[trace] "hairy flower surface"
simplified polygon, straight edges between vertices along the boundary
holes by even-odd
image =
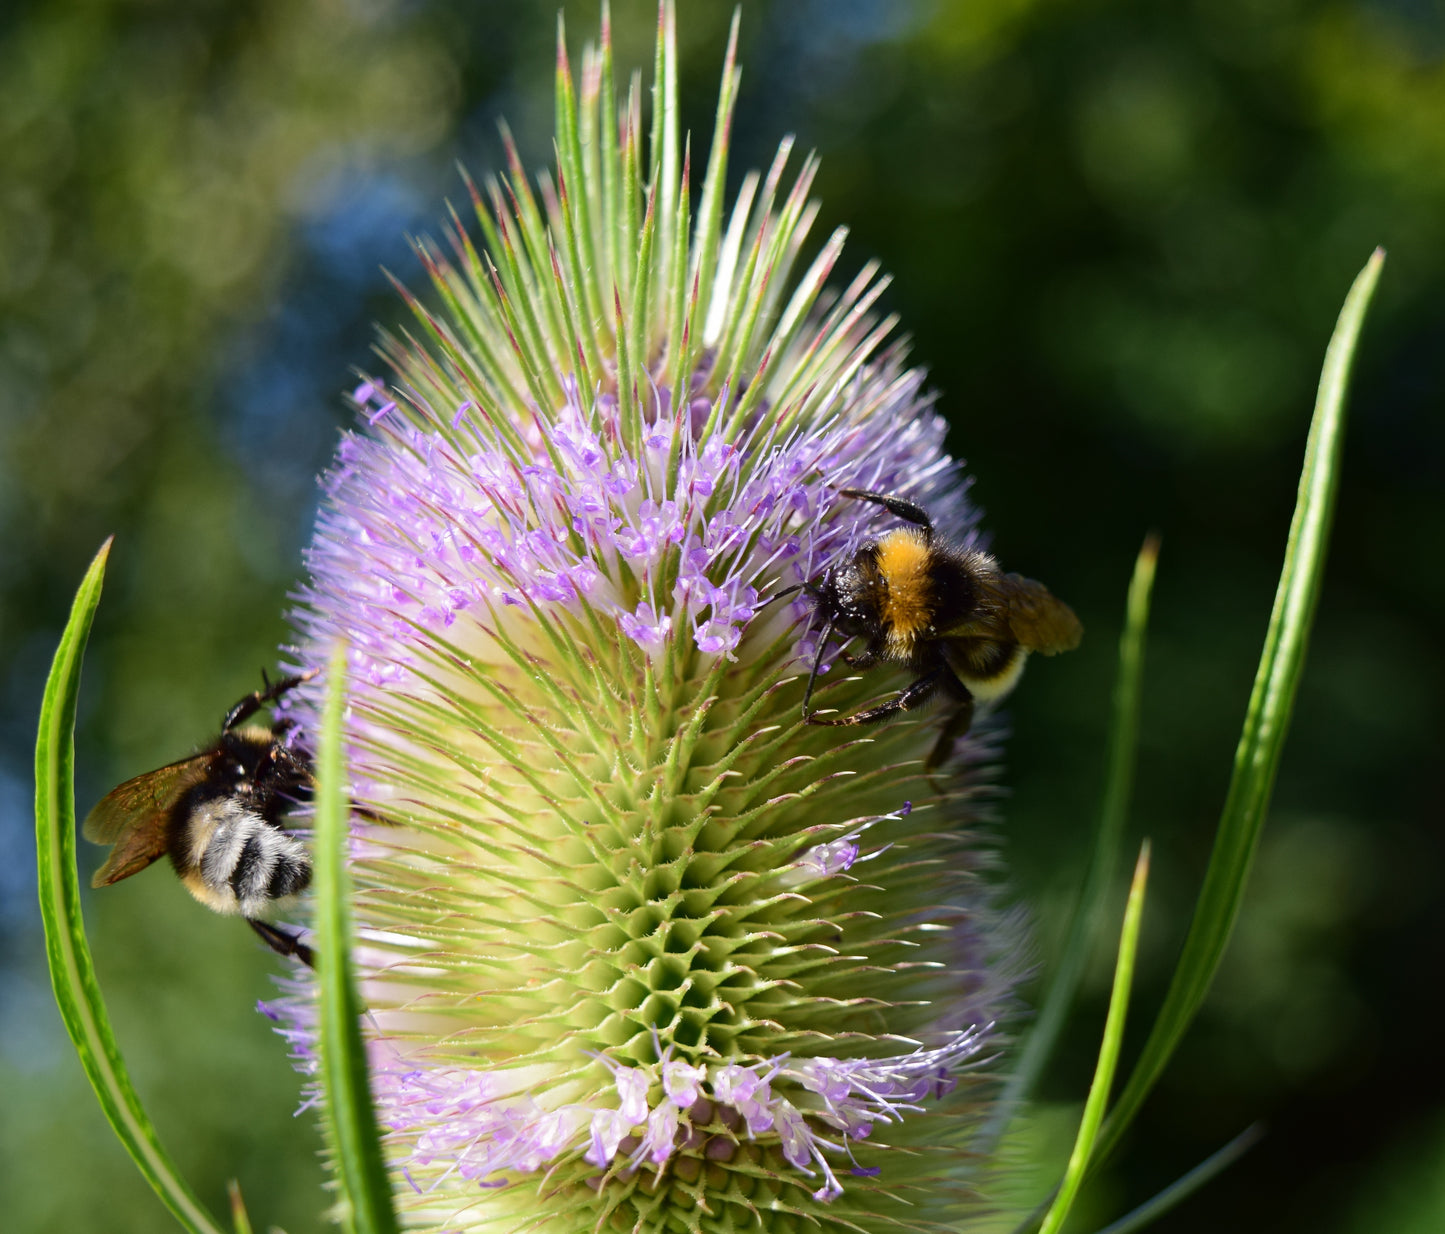
[[[661,11],[650,141],[643,142],[639,83],[617,103],[606,21],[576,86],[559,46],[557,169],[535,193],[514,153],[509,176],[472,192],[484,247],[454,221],[450,255],[422,246],[440,307],[417,309],[417,336],[385,341],[390,377],[364,379],[353,394],[362,424],[337,450],[297,612],[297,666],[321,666],[338,639],[347,644],[358,954],[379,1119],[409,1229],[509,1232],[954,1229],[977,1210],[980,1168],[968,1148],[992,1090],[981,1072],[1012,982],[1008,940],[978,871],[988,858],[973,831],[982,747],[968,738],[937,773],[921,769],[937,733],[914,718],[864,730],[804,726],[799,703],[815,649],[810,601],[796,589],[891,524],[879,508],[838,496],[844,486],[896,492],[926,505],[943,530],[968,543],[975,520],[928,395],[872,309],[884,283],[870,265],[839,293],[822,291],[844,241],[836,232],[800,277],[793,271],[813,219],[811,158],[785,187],[790,145],[725,208],[727,138],[738,77],[730,44],[709,161],[694,204],[688,153],[679,137],[672,12]],[[819,683],[819,706],[853,708],[901,684],[884,670],[851,677],[836,669]],[[304,1068],[314,1053],[311,993],[301,985],[273,1007]],[[299,690],[294,714],[314,730],[321,682]]]

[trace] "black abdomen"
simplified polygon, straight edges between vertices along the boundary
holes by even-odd
[[[309,885],[313,863],[305,844],[233,798],[224,798],[195,807],[191,816],[191,851],[212,907],[224,912],[238,912],[250,918],[265,913],[277,901],[300,893]]]
[[[976,619],[979,615],[979,589],[976,581],[977,565],[960,559],[955,553],[935,550],[930,572],[932,607],[939,625],[945,627]]]

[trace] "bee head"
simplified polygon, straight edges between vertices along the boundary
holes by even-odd
[[[870,635],[880,624],[886,599],[886,588],[878,569],[876,545],[868,545],[858,551],[850,561],[826,571],[821,582],[812,589],[816,598],[818,615],[840,634],[849,637]]]
[[[233,773],[239,791],[268,799],[277,793],[293,798],[303,798],[309,791],[311,776],[309,763],[302,755],[277,739],[277,734],[261,727],[247,727],[223,733],[219,750],[225,759],[227,770]]]

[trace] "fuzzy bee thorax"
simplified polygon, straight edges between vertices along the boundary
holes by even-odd
[[[880,619],[887,632],[888,654],[896,659],[907,659],[919,637],[931,628],[935,611],[934,585],[931,575],[934,552],[923,532],[909,528],[892,532],[878,542],[874,551],[878,573],[883,585]]]

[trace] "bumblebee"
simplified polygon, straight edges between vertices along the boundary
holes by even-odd
[[[928,513],[915,503],[894,496],[856,489],[841,489],[842,496],[878,504],[909,525],[863,546],[848,562],[828,569],[819,582],[807,584],[823,626],[803,702],[803,719],[810,724],[840,726],[867,724],[916,709],[941,694],[954,705],[926,766],[936,767],[971,726],[977,703],[993,704],[1014,689],[1030,651],[1051,655],[1078,647],[1083,630],[1074,612],[1039,583],[1016,574],[1003,574],[992,555],[939,542]],[[846,717],[821,717],[809,707],[828,639],[835,633],[865,641],[860,653],[841,652],[844,663],[863,670],[882,662],[908,668],[917,678],[895,697]]]
[[[262,919],[304,891],[311,881],[312,859],[306,845],[282,828],[281,815],[294,804],[309,798],[314,782],[311,762],[284,742],[291,724],[240,727],[249,717],[313,676],[314,672],[281,679],[246,696],[227,711],[219,737],[203,751],[127,781],[108,793],[89,813],[82,828],[86,839],[113,847],[92,881],[93,888],[109,885],[136,874],[166,854],[184,885],[197,900],[218,913],[241,916],[272,950],[313,965],[313,953],[296,936]]]

